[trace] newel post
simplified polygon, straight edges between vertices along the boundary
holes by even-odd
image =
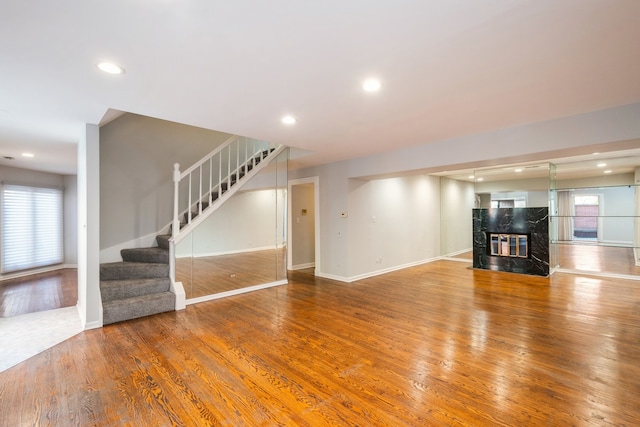
[[[174,166],[173,176],[174,186],[174,207],[173,214],[172,237],[175,238],[179,231],[180,224],[179,221],[179,188],[180,176],[181,174],[179,169],[180,167],[179,163],[175,163]]]

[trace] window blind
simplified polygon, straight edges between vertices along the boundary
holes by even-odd
[[[63,195],[61,189],[32,187],[16,185],[2,185],[1,208],[1,271],[4,273],[62,263],[64,259],[63,248]]]

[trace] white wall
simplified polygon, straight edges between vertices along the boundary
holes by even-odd
[[[379,255],[368,254],[358,258],[357,251],[361,248],[365,250],[370,239],[364,229],[364,224],[354,228],[355,236],[350,235],[349,219],[341,218],[339,213],[357,210],[356,203],[368,204],[372,196],[365,194],[350,195],[350,189],[357,191],[361,184],[356,184],[352,178],[405,175],[414,170],[416,175],[425,170],[452,170],[462,165],[472,167],[489,166],[507,162],[530,161],[542,161],[562,156],[567,150],[576,149],[586,154],[596,151],[603,152],[637,147],[637,141],[640,137],[640,103],[570,117],[531,124],[427,144],[301,170],[291,171],[290,180],[319,176],[320,186],[321,267],[316,266],[316,274],[337,279],[343,279],[368,271],[375,271],[375,267],[370,267],[370,258]],[[387,251],[402,250],[402,243],[394,241],[395,246],[389,243]],[[432,236],[438,243],[438,251],[440,234]],[[359,213],[364,221],[367,214]]]
[[[283,245],[282,234],[276,233],[276,222],[282,218],[286,191],[282,189],[267,189],[254,191],[238,192],[232,197],[202,223],[193,233],[191,238],[187,238],[180,243],[176,249],[176,257],[192,256],[196,257],[211,256],[265,249],[273,249]]]
[[[78,204],[77,191],[77,175],[68,175],[64,177],[64,238],[65,260],[65,264],[69,266],[76,266],[78,261],[77,242],[78,244],[77,233],[77,208]]]
[[[462,181],[446,178],[441,178],[441,223],[440,227],[441,239],[441,255],[455,254],[467,250],[471,250],[473,245],[472,237],[473,233],[472,210],[474,208],[475,196],[474,184],[471,182]]]
[[[132,114],[126,114],[100,128],[100,187],[101,213],[102,220],[100,226],[101,250],[137,239],[157,232],[170,223],[173,210],[173,185],[172,178],[173,164],[177,162],[181,164],[182,171],[210,152],[231,136],[227,134]]]
[[[440,178],[424,175],[366,181],[350,179],[349,206],[349,215],[346,220],[349,225],[349,280],[404,266],[419,264],[439,256],[440,248]]]
[[[567,155],[567,150],[578,150],[583,154],[637,148],[640,135],[640,103],[552,120],[518,126],[421,145],[417,142],[415,146],[407,148],[360,158],[348,161],[349,177],[366,177],[429,169],[435,169],[439,171],[488,166],[508,163],[528,161],[545,161]]]
[[[99,285],[100,279],[100,192],[100,140],[98,126],[87,124],[78,144],[78,176],[77,180],[78,192],[78,301],[77,307],[85,330],[102,326],[102,305]]]

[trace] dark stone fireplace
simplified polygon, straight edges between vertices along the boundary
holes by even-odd
[[[549,235],[548,208],[511,208],[473,209],[473,267],[475,268],[544,276],[549,276]]]

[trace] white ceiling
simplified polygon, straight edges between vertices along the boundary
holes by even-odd
[[[45,1],[3,0],[0,9],[0,155],[17,157],[12,161],[0,160],[1,164],[65,173],[76,173],[75,147],[84,123],[99,124],[109,108],[231,133],[266,139],[316,153],[296,160],[297,166],[328,162],[500,128],[583,113],[640,101],[640,0],[325,0],[316,2],[296,0],[251,1],[175,0]],[[101,60],[116,61],[127,70],[121,77],[102,74],[94,65]],[[362,80],[373,75],[382,79],[382,91],[368,95],[361,90]],[[279,122],[284,113],[296,115],[299,123],[288,128]],[[24,150],[35,153],[33,160],[19,157]]]

